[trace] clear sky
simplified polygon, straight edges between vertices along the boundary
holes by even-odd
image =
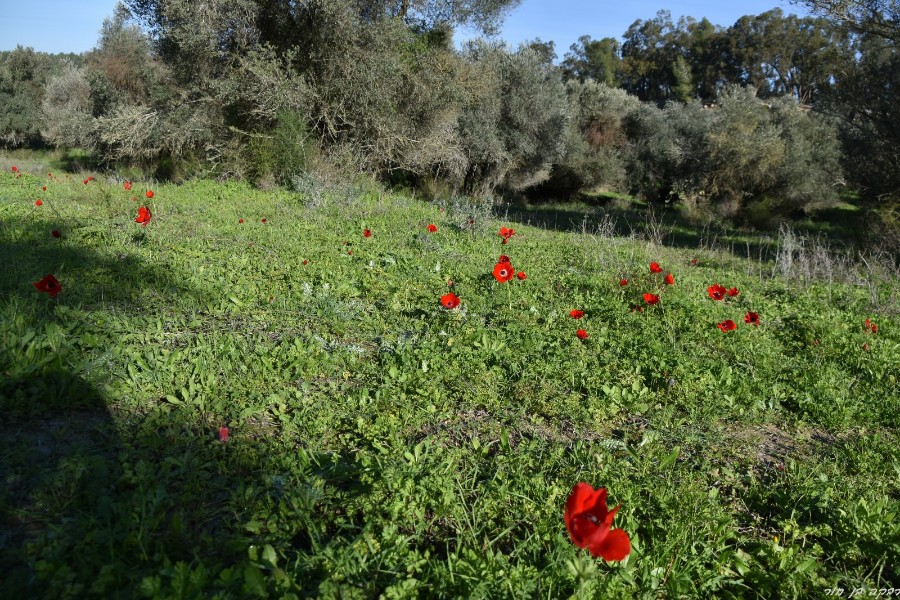
[[[716,25],[731,26],[740,16],[760,13],[778,7],[788,13],[806,14],[785,0],[743,0],[736,2],[716,0],[554,0],[523,0],[519,7],[510,14],[499,36],[515,47],[521,42],[538,38],[555,41],[557,54],[561,57],[580,36],[586,34],[595,39],[606,37],[620,38],[634,20],[653,18],[659,9],[668,9],[676,21],[681,16],[706,17]],[[84,52],[94,47],[104,18],[112,14],[117,0],[0,0],[0,50],[14,49],[17,45],[28,46],[43,52]],[[461,31],[456,38],[460,40],[472,35]]]

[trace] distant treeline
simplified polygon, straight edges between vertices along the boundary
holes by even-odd
[[[289,185],[302,173],[325,169],[369,172],[385,181],[473,195],[507,192],[561,198],[600,190],[632,193],[654,201],[682,201],[717,209],[721,214],[780,214],[810,211],[833,204],[843,188],[882,202],[894,201],[900,187],[900,139],[896,87],[900,76],[894,15],[881,12],[824,12],[825,17],[786,16],[779,10],[743,17],[727,29],[687,17],[674,22],[667,11],[634,23],[620,41],[583,37],[558,61],[553,43],[538,40],[514,49],[486,39],[473,40],[457,51],[452,42],[453,28],[466,25],[490,34],[519,0],[307,0],[212,0],[199,4],[186,0],[127,0],[103,26],[96,49],[83,55],[48,55],[21,48],[0,54],[0,145],[86,148],[107,165],[137,165],[162,178],[210,175]]]

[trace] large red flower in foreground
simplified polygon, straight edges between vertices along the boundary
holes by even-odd
[[[724,321],[717,324],[717,326],[721,331],[726,332],[736,330],[737,326],[735,322],[730,319]]]
[[[460,299],[455,294],[451,293],[447,293],[441,297],[441,304],[444,308],[449,309],[453,309],[457,308],[460,304]]]
[[[37,282],[32,285],[41,293],[47,293],[52,298],[56,296],[62,289],[60,284],[53,275],[48,274]]]
[[[725,287],[717,283],[707,288],[708,293],[711,298],[717,301],[723,300],[727,292]]]
[[[593,557],[600,557],[608,561],[620,561],[627,557],[631,550],[630,541],[627,533],[620,529],[611,529],[612,522],[619,507],[608,510],[606,488],[595,489],[589,484],[582,482],[575,485],[566,502],[564,518],[567,529],[574,544],[579,548],[588,549]]]
[[[134,221],[141,224],[145,227],[150,221],[152,217],[151,211],[145,207],[141,206],[138,211],[138,215]]]
[[[514,275],[514,270],[509,262],[499,262],[494,266],[493,275],[497,281],[502,283],[510,281]]]

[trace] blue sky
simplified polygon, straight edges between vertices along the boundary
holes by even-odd
[[[681,0],[676,2],[660,0],[523,0],[519,7],[510,14],[500,36],[512,45],[539,37],[545,41],[555,40],[557,54],[561,57],[580,36],[586,34],[595,39],[606,37],[620,37],[634,20],[652,18],[660,8],[668,9],[675,20],[680,16],[706,17],[716,25],[731,26],[741,15],[756,14],[778,7],[786,12],[805,13],[784,0],[753,0],[737,2],[724,2],[720,0]],[[117,0],[0,0],[0,50],[11,50],[19,44],[47,52],[84,52],[94,47],[103,20],[113,12]],[[460,32],[456,39],[464,39],[468,33]]]

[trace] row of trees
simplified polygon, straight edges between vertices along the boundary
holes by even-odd
[[[386,179],[419,183],[433,179],[464,193],[535,190],[558,196],[600,188],[638,193],[648,198],[713,203],[729,214],[762,206],[790,211],[814,209],[835,200],[844,164],[854,184],[877,194],[897,189],[895,102],[890,84],[898,73],[893,38],[840,26],[837,18],[799,18],[774,11],[742,19],[728,30],[688,18],[674,24],[667,12],[631,25],[623,41],[581,39],[557,67],[552,43],[535,42],[516,49],[479,39],[458,50],[452,44],[453,27],[471,26],[490,34],[519,0],[212,0],[200,4],[187,0],[128,0],[104,26],[95,51],[65,60],[21,49],[0,55],[0,107],[0,142],[10,146],[39,143],[88,148],[109,163],[133,163],[160,169],[160,174],[204,172],[289,184],[295,174],[323,164],[370,172]],[[885,184],[884,169],[893,160],[893,169]],[[815,111],[801,110],[800,103],[814,103]],[[878,156],[866,148],[875,138]]]

